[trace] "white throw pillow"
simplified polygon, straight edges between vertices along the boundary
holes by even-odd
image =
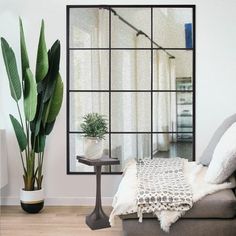
[[[214,151],[213,156],[205,176],[205,181],[210,183],[217,184],[224,182],[227,178],[231,176],[236,169],[236,122],[234,122],[223,135],[221,138]]]

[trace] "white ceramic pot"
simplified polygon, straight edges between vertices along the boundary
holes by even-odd
[[[84,140],[84,153],[86,158],[91,159],[98,159],[102,157],[103,151],[103,140],[97,139],[99,138],[89,137],[85,137]]]
[[[43,189],[31,191],[26,191],[22,189],[20,191],[20,196],[21,206],[23,210],[29,213],[37,213],[43,208],[44,204],[44,191]]]

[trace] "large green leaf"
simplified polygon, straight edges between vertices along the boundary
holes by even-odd
[[[40,33],[39,41],[38,46],[37,56],[36,69],[36,81],[38,82],[44,79],[48,71],[49,66],[48,61],[48,57],[46,45],[45,41],[44,30],[44,21],[42,20],[41,28]]]
[[[55,77],[57,76],[59,70],[60,62],[60,49],[61,51],[60,45],[60,41],[58,40],[56,40],[52,46],[48,53],[49,62],[50,66],[50,76]]]
[[[24,106],[25,116],[28,121],[32,121],[34,118],[36,113],[37,103],[37,88],[36,83],[34,79],[33,75],[30,69],[26,69],[25,79],[24,100]]]
[[[54,90],[57,76],[59,72],[60,56],[60,43],[57,39],[57,42],[56,40],[48,53],[49,65],[49,69],[48,74],[46,78],[47,82],[46,83],[46,88],[44,98],[44,102],[48,101],[52,95]]]
[[[41,81],[37,83],[37,89],[38,93],[44,93],[45,89],[46,91],[47,81],[47,77],[46,75],[45,79],[44,79]]]
[[[21,152],[24,151],[27,145],[27,139],[24,131],[22,127],[15,117],[11,115],[10,116],[10,117],[15,133]]]
[[[30,126],[31,132],[32,132],[37,136],[40,130],[40,129],[42,118],[44,107],[43,98],[43,94],[38,94],[37,99],[37,105],[36,114],[33,121],[30,122]]]
[[[29,68],[29,62],[26,46],[25,40],[23,27],[22,22],[21,18],[20,20],[19,18],[20,30],[20,40],[21,56],[21,60],[22,74],[22,78],[24,81],[26,74],[26,69]]]
[[[55,88],[53,92],[52,96],[49,101],[46,108],[46,112],[45,112],[43,120],[44,120],[44,123],[48,123],[53,122],[56,118],[60,110],[63,98],[63,83],[60,74],[58,73],[56,80]]]
[[[45,145],[46,135],[37,135],[35,138],[35,147],[34,151],[37,153],[42,152],[44,151]],[[33,138],[35,137],[30,137]],[[32,145],[33,147],[33,142]]]
[[[21,85],[19,76],[17,68],[16,60],[15,55],[12,49],[4,38],[1,38],[1,44],[2,52],[6,70],[8,77],[10,88],[12,98],[16,101],[18,101],[21,97]]]
[[[56,120],[52,121],[54,122],[47,123],[46,122],[44,131],[45,135],[49,135],[51,132],[54,126]]]

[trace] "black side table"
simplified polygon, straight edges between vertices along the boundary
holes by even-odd
[[[77,160],[81,163],[91,166],[95,166],[96,176],[96,203],[95,207],[93,211],[90,215],[86,216],[86,224],[93,230],[110,227],[109,218],[104,212],[102,208],[101,199],[101,169],[102,165],[116,165],[120,164],[120,161],[116,159],[109,158],[108,156],[103,156],[102,158],[94,160],[88,159],[84,157],[80,156],[77,156]]]

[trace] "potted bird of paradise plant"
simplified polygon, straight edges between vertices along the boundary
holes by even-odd
[[[30,213],[37,213],[43,208],[44,202],[44,196],[42,184],[43,178],[43,165],[46,139],[52,130],[54,126],[57,116],[60,110],[63,98],[63,83],[59,72],[60,56],[60,43],[57,39],[48,52],[46,46],[44,30],[44,21],[42,20],[38,45],[35,76],[30,68],[30,62],[27,51],[23,27],[21,18],[19,19],[20,33],[21,69],[21,80],[19,75],[15,55],[13,50],[9,45],[7,41],[2,37],[1,42],[2,53],[10,88],[11,97],[15,100],[17,108],[18,114],[17,118],[10,113],[10,118],[15,134],[18,143],[23,171],[24,188],[21,189],[20,198],[22,209]]]

